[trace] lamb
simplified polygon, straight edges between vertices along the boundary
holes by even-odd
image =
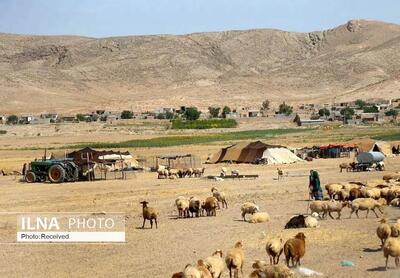
[[[189,200],[189,212],[190,212],[192,217],[194,216],[198,217],[200,216],[201,204],[201,200],[196,197],[191,197]]]
[[[359,218],[358,211],[361,210],[367,210],[366,218],[368,218],[369,211],[372,210],[378,219],[378,217],[379,217],[375,211],[376,207],[382,214],[383,212],[381,208],[382,205],[377,201],[373,199],[369,198],[359,198],[357,199],[356,199],[350,203],[350,206],[352,210],[349,217],[350,219],[354,211],[355,213],[356,211],[357,218]]]
[[[255,203],[251,202],[246,202],[242,204],[241,209],[241,214],[244,222],[245,220],[246,222],[245,215],[248,214],[253,214],[260,211],[258,206]]]
[[[252,223],[261,223],[266,222],[270,220],[270,217],[268,213],[266,212],[257,212],[252,215],[250,220],[247,222]]]
[[[220,201],[222,204],[222,208],[228,208],[225,194],[224,192],[220,192],[216,187],[213,187],[211,190],[213,197],[215,197],[218,201],[218,208],[220,208],[219,203]]]
[[[284,245],[284,250],[286,261],[287,266],[289,267],[289,262],[291,258],[292,261],[292,265],[294,266],[301,265],[300,260],[305,254],[305,240],[306,238],[304,234],[300,232],[294,238],[287,240],[285,244]]]
[[[186,278],[202,278],[201,273],[197,268],[198,267],[193,266],[190,264],[186,265],[186,266],[184,270],[184,274],[183,277]]]
[[[311,216],[307,216],[305,219],[305,224],[307,228],[318,228],[319,226],[318,221],[315,217]]]
[[[298,228],[306,228],[305,219],[304,215],[299,215],[291,218],[287,224],[285,225],[285,229]]]
[[[225,269],[225,263],[223,259],[223,255],[222,251],[218,249],[218,250],[215,251],[212,256],[206,258],[205,260],[205,264],[209,270],[213,278],[220,278]]]
[[[233,249],[229,251],[225,259],[226,264],[229,271],[230,278],[232,278],[232,271],[235,278],[239,278],[239,268],[243,276],[243,269],[244,257],[243,246],[241,241],[238,241],[235,245]]]
[[[327,191],[330,199],[334,199],[338,192],[342,189],[343,185],[342,184],[338,184],[332,183],[334,184],[327,184],[325,187],[325,188]]]
[[[175,203],[178,210],[178,217],[182,217],[182,218],[190,216],[189,215],[189,200],[186,198],[182,196],[180,196],[176,199]]]
[[[199,271],[201,275],[201,278],[213,278],[209,270],[205,264],[203,260],[198,260],[197,264],[197,268]]]
[[[387,222],[385,218],[382,218],[380,222],[382,223],[378,226],[378,227],[376,231],[378,237],[381,241],[381,243],[382,249],[386,240],[390,237],[391,233],[391,228],[389,224],[387,224]]]
[[[386,271],[388,267],[388,262],[389,256],[394,257],[395,257],[395,263],[397,268],[400,264],[400,240],[396,238],[390,237],[385,241],[383,249],[384,255],[384,257],[386,258],[385,267]]]
[[[279,263],[279,259],[283,251],[283,242],[282,238],[276,238],[269,240],[266,244],[266,251],[270,259],[270,264],[277,264]]]
[[[218,202],[216,198],[214,197],[207,197],[205,201],[203,206],[202,207],[206,212],[207,216],[216,216],[216,209],[218,206]]]
[[[142,212],[143,210],[143,222],[142,229],[144,229],[146,219],[147,220],[149,220],[151,225],[151,230],[153,226],[153,220],[155,221],[156,229],[158,228],[157,217],[157,213],[155,209],[147,206],[148,202],[147,201],[143,201],[139,203],[141,203],[143,207]]]

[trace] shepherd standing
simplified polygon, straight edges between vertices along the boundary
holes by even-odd
[[[324,199],[323,198],[323,193],[321,188],[319,175],[317,171],[313,170],[310,171],[309,181],[309,185],[310,195],[311,199],[320,200]]]

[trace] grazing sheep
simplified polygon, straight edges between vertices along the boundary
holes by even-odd
[[[334,199],[338,192],[342,189],[343,185],[342,184],[338,184],[332,183],[334,184],[327,184],[325,187],[326,191],[327,190],[329,197],[331,200]]]
[[[204,166],[203,168],[197,168],[193,169],[193,173],[195,177],[200,177],[204,174],[205,170]]]
[[[319,216],[321,212],[322,213],[324,214],[323,218],[324,216],[325,218],[325,213],[327,209],[327,202],[329,201],[313,200],[315,201],[311,201],[309,207],[311,211],[311,213],[317,213]]]
[[[142,229],[144,229],[146,219],[147,220],[149,220],[151,225],[151,230],[153,226],[153,220],[155,221],[156,229],[158,228],[157,217],[157,213],[155,209],[147,206],[148,202],[147,201],[143,201],[139,203],[141,203],[143,207],[142,209],[143,213],[143,222]]]
[[[400,240],[396,238],[389,237],[385,242],[383,247],[384,257],[386,258],[385,267],[386,271],[388,267],[388,262],[389,256],[394,257],[395,257],[395,263],[397,268],[400,264]]]
[[[400,219],[395,223],[390,225],[391,229],[391,237],[399,237],[400,235]]]
[[[189,200],[189,212],[190,212],[192,217],[196,216],[197,217],[201,216],[200,215],[201,207],[201,200],[196,197],[191,197]]]
[[[381,190],[378,188],[374,188],[368,189],[364,188],[360,190],[363,192],[363,196],[366,198],[379,199],[381,196]]]
[[[349,193],[349,200],[352,201],[359,198],[364,198],[365,196],[362,190],[358,188],[352,188]]]
[[[220,201],[222,204],[222,208],[228,208],[226,198],[226,196],[224,192],[220,192],[216,187],[213,187],[211,190],[213,197],[215,197],[218,201],[218,208],[220,208],[219,203]]]
[[[241,214],[244,222],[245,220],[246,222],[245,215],[248,214],[255,214],[253,213],[259,212],[259,208],[255,203],[251,202],[246,202],[242,204],[241,209]]]
[[[341,201],[348,201],[350,196],[350,190],[343,188],[337,193],[338,200]]]
[[[232,278],[232,271],[235,278],[239,278],[239,268],[243,276],[243,269],[244,257],[243,246],[241,241],[240,241],[235,244],[234,248],[229,251],[225,259],[226,264],[229,271],[230,278]]]
[[[218,202],[216,198],[214,197],[207,197],[204,203],[204,205],[202,205],[202,208],[206,211],[206,215],[209,216],[216,216],[216,209],[218,206]]]
[[[294,266],[301,265],[300,260],[305,254],[305,242],[306,236],[302,233],[298,233],[294,238],[287,240],[285,244],[284,245],[284,250],[286,261],[287,266],[289,267],[289,262],[291,258],[292,261],[292,265]]]
[[[220,278],[225,269],[225,263],[223,259],[223,255],[222,251],[218,249],[218,250],[215,251],[212,256],[206,258],[205,260],[205,264],[209,270],[213,278]]]
[[[262,269],[268,266],[266,262],[262,260],[257,260],[252,264],[252,268],[255,269]]]
[[[305,219],[304,215],[299,215],[291,218],[287,224],[285,225],[285,229],[298,228],[306,228]]]
[[[178,217],[188,217],[189,215],[189,200],[186,198],[182,196],[181,196],[176,199],[175,203],[178,210]]]
[[[179,273],[174,273],[172,276],[172,278],[185,278],[184,273],[182,272],[177,272]]]
[[[248,222],[251,223],[261,223],[266,222],[270,220],[270,217],[268,213],[266,212],[257,212],[253,214]]]
[[[249,276],[249,278],[288,278],[295,277],[295,275],[286,265],[282,265],[276,264],[278,265],[268,265],[264,267],[258,268],[255,269]]]
[[[307,228],[318,228],[319,226],[318,221],[315,217],[311,216],[307,216],[306,218],[305,216],[305,224]]]
[[[184,278],[202,278],[201,276],[201,272],[195,267],[190,264],[187,264],[184,270]]]
[[[270,259],[270,264],[277,264],[279,263],[279,259],[283,251],[283,242],[282,238],[276,238],[269,240],[266,244],[266,251]]]
[[[332,215],[330,214],[333,212],[337,212],[338,215],[336,219],[340,219],[341,215],[341,212],[343,208],[347,206],[347,202],[335,202],[337,201],[331,202],[330,201],[326,203],[326,211],[323,213],[325,214],[324,216],[326,217],[326,213],[333,219],[334,219]]]
[[[348,164],[350,163],[342,163],[339,165],[340,171],[341,173],[343,170],[347,170],[345,171],[348,172],[352,170],[352,167]]]
[[[203,260],[198,260],[197,264],[197,268],[199,271],[201,275],[201,278],[213,278],[209,270],[205,264]]]
[[[380,204],[382,205],[380,206],[387,206],[387,204],[388,204],[386,199],[384,198],[380,198],[376,201]]]
[[[387,222],[385,218],[382,218],[380,222],[382,223],[378,226],[378,227],[376,231],[378,237],[381,241],[381,245],[383,249],[384,242],[390,237],[391,233],[391,228],[389,224],[387,224]]]
[[[378,217],[379,217],[375,210],[377,208],[382,214],[383,212],[381,208],[382,205],[377,201],[371,198],[359,198],[357,199],[356,199],[350,203],[351,211],[351,212],[349,216],[350,219],[354,211],[359,219],[358,211],[361,210],[367,210],[366,218],[368,218],[369,211],[372,210],[378,219]]]

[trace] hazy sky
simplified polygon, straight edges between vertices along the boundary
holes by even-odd
[[[0,32],[31,34],[46,34],[50,35],[61,34],[82,35],[96,37],[149,34],[180,34],[196,32],[259,28],[273,28],[291,31],[302,31],[306,32],[330,28],[344,23],[350,19],[360,18],[381,20],[400,24],[400,1],[395,0],[250,0],[0,0]]]

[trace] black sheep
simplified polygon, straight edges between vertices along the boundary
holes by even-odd
[[[304,228],[306,227],[305,223],[305,219],[304,215],[299,215],[291,218],[287,224],[285,225],[285,229],[296,228]]]

